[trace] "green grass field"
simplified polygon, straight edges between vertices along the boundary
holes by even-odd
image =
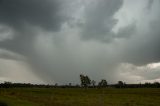
[[[2,89],[1,87],[0,92],[0,106],[160,106],[160,89],[150,88],[145,88],[125,89],[119,89],[113,88],[99,89],[93,88],[91,89],[74,88],[16,88]]]

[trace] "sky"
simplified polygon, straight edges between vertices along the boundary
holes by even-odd
[[[110,83],[117,83],[117,81],[121,80],[127,83],[153,82],[160,81],[160,41],[159,43],[160,35],[160,0],[0,0],[0,82],[6,81],[26,83],[51,84],[59,83],[60,84],[66,84],[71,83],[75,84],[80,83],[79,76],[81,74],[88,75],[93,80],[97,82],[104,78]]]

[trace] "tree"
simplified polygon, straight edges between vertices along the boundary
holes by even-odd
[[[101,87],[107,87],[107,81],[104,79],[103,79],[99,82],[98,86]]]
[[[159,82],[155,82],[153,83],[154,87],[159,88],[160,87],[160,83]]]
[[[82,74],[80,75],[81,85],[81,86],[86,87],[88,87],[91,83],[91,81],[89,77]]]
[[[69,83],[70,88],[72,85],[72,83]]]
[[[92,80],[91,83],[93,87],[95,87],[96,81]]]
[[[81,74],[80,76],[81,86],[86,86],[85,83],[85,77],[84,79],[85,76]]]
[[[55,83],[55,87],[59,86],[58,85],[58,83]]]
[[[121,81],[118,81],[118,85],[121,89],[124,85],[125,84]]]

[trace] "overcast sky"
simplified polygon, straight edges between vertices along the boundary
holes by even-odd
[[[88,75],[89,77],[97,82],[102,79],[106,79],[110,83],[115,83],[120,80],[121,80],[127,83],[137,83],[149,81],[160,81],[160,17],[160,0],[0,0],[0,82],[6,81],[19,82],[52,84],[57,83],[63,84],[74,83],[79,83],[79,75],[82,74]]]

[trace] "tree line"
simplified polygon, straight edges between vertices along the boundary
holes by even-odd
[[[80,86],[79,84],[73,85],[71,84],[73,83],[71,83],[64,85],[58,85],[58,83],[56,83],[53,85],[46,84],[48,85],[42,84],[37,84],[23,83],[19,83],[5,82],[0,84],[0,88],[12,88],[19,87],[23,87],[27,88],[25,87],[34,88],[32,87],[41,88],[105,88],[109,87],[114,88],[160,88],[160,84],[159,82],[155,82],[151,83],[147,82],[143,84],[139,83],[140,84],[126,84],[125,82],[121,81],[119,81],[115,84],[108,84],[106,79],[104,79],[100,80],[96,85],[96,81],[95,80],[91,80],[89,77],[89,76],[81,74],[80,73],[79,79],[80,77]]]
[[[108,87],[117,88],[160,88],[160,83],[158,82],[152,82],[154,83],[147,82],[143,84],[139,83],[140,84],[126,84],[125,82],[121,81],[119,81],[115,84],[110,84],[108,85],[107,81],[104,79],[103,79],[99,82],[98,83],[96,86],[96,82],[93,80],[92,80],[86,75],[81,74],[80,76],[81,86],[82,87],[97,88],[104,88]]]

